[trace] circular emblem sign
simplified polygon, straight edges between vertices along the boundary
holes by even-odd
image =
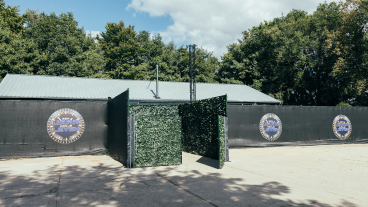
[[[80,138],[84,131],[85,127],[84,121],[81,115],[77,111],[70,109],[60,109],[51,115],[47,122],[47,130],[50,137],[56,142],[64,144],[68,144],[74,142]]]
[[[281,121],[277,115],[270,113],[263,116],[260,122],[259,128],[261,133],[264,138],[270,141],[274,141],[274,140],[278,139],[281,134],[282,130],[282,125]]]
[[[333,122],[333,131],[336,136],[341,140],[345,140],[346,139],[350,136],[352,129],[352,125],[350,121],[346,116],[342,115],[337,115],[339,116],[336,116]]]

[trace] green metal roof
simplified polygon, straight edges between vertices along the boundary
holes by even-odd
[[[115,97],[129,88],[131,100],[158,100],[155,98],[156,88],[156,81],[99,79],[71,77],[50,76],[30,75],[21,75],[7,74],[0,84],[0,97],[4,98],[41,98],[94,99],[106,99],[109,97]],[[228,94],[228,102],[246,102],[250,103],[259,102],[277,104],[281,102],[246,85],[228,84],[196,83],[196,99],[199,100]],[[173,82],[159,81],[159,94],[160,100],[168,100],[189,101],[190,95],[189,86],[189,82]]]

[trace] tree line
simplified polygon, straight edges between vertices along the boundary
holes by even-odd
[[[314,14],[308,14],[304,11],[293,10],[286,15],[261,24],[243,32],[243,38],[236,43],[228,46],[228,53],[223,56],[219,72],[220,82],[246,84],[280,100],[285,104],[292,105],[333,106],[342,102],[349,103],[353,105],[368,106],[368,67],[368,47],[366,34],[368,19],[368,1],[354,0],[348,0],[344,2],[336,3],[335,2],[320,4]]]
[[[125,25],[123,21],[116,23],[107,23],[101,35],[95,38],[85,32],[74,18],[72,13],[50,14],[33,10],[28,10],[20,16],[18,7],[6,6],[4,1],[0,0],[0,52],[1,56],[0,63],[0,80],[4,78],[7,73],[18,74],[30,74],[60,76],[124,79],[149,80],[155,79],[155,68],[157,63],[160,69],[159,79],[165,81],[189,81],[188,71],[189,59],[189,54],[185,46],[177,48],[173,42],[165,44],[159,34],[153,36],[147,31],[136,32],[132,25]],[[197,48],[196,59],[197,81],[206,83],[217,82],[215,74],[219,67],[219,60],[205,49]]]
[[[196,82],[217,83],[246,84],[251,87],[280,100],[285,105],[322,105],[333,106],[344,102],[353,105],[368,106],[368,62],[366,33],[368,20],[368,1],[355,0],[337,3],[333,2],[320,4],[312,15],[300,10],[293,10],[286,15],[267,21],[242,32],[242,38],[227,47],[228,52],[222,56],[220,62],[211,52],[201,48],[196,48]],[[21,16],[17,7],[6,5],[4,0],[0,0],[0,82],[7,73],[118,79],[155,80],[155,65],[159,65],[159,80],[189,82],[189,53],[185,46],[178,47],[172,42],[165,44],[160,34],[152,35],[147,31],[135,31],[134,26],[126,24],[122,21],[115,23],[107,23],[103,32],[98,37],[92,37],[79,26],[72,13],[50,14],[29,9]]]

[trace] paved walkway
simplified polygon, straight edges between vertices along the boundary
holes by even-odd
[[[346,145],[322,146],[230,149],[230,161],[222,170],[216,169],[217,161],[211,159],[190,154],[183,152],[183,164],[179,166],[142,168],[127,169],[108,156],[91,156],[40,158],[0,161],[0,206],[324,206],[368,206],[368,144]]]

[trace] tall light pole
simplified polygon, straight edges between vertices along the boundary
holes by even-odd
[[[195,79],[196,75],[195,68],[195,48],[197,45],[198,44],[194,44],[190,45],[187,45],[187,48],[189,48],[189,62],[190,72],[189,73],[190,77],[190,100],[191,102],[196,101],[196,83]]]

